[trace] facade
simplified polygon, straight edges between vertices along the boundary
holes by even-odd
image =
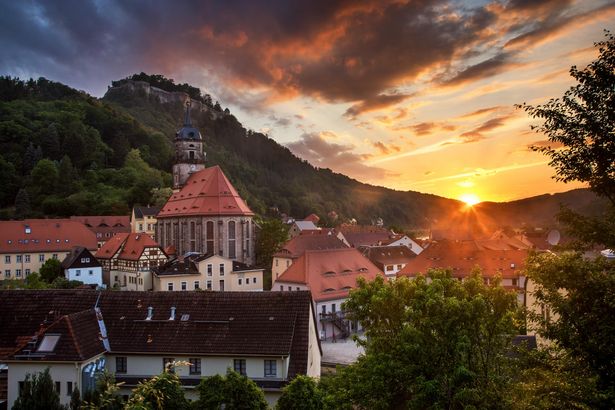
[[[318,325],[319,335],[322,340],[348,337],[353,332],[360,330],[359,324],[347,321],[341,307],[342,303],[347,299],[350,290],[356,287],[356,281],[360,277],[370,281],[383,274],[375,265],[361,254],[357,249],[345,248],[346,249],[307,250],[279,277],[272,284],[272,292],[293,292],[305,290],[310,290],[313,298],[314,309],[318,316]]]
[[[105,370],[113,374],[117,382],[122,383],[120,394],[127,394],[140,381],[161,373],[166,363],[179,360],[190,362],[192,366],[176,367],[177,372],[189,398],[197,398],[194,389],[202,377],[225,373],[230,367],[247,376],[263,389],[272,406],[281,394],[281,389],[297,375],[320,376],[321,351],[316,329],[310,294],[305,292],[120,292],[77,290],[20,291],[0,291],[0,328],[0,363],[8,367],[8,408],[13,405],[26,374],[50,368],[51,375],[59,390],[62,405],[69,403],[71,390],[77,388],[83,394],[93,388],[96,375]]]
[[[65,219],[27,219],[22,221],[0,221],[0,279],[23,279],[31,273],[38,272],[47,259],[55,259],[62,260],[71,253],[73,246],[81,246],[92,251],[97,249],[96,235],[81,223]]]
[[[126,233],[130,232],[130,218],[127,216],[71,216],[69,220],[80,222],[82,223],[95,234],[99,249],[107,240],[119,233]]]
[[[349,247],[335,236],[320,231],[303,234],[295,237],[286,242],[278,252],[273,256],[272,265],[272,281],[275,281],[283,272],[289,268],[291,264],[307,250],[339,249]]]
[[[64,272],[66,279],[70,281],[73,280],[81,281],[85,284],[95,285],[99,287],[103,287],[102,270],[102,266],[89,250],[83,247],[74,247],[69,255],[62,261],[61,266]]]
[[[263,291],[263,269],[248,266],[217,255],[190,255],[181,261],[177,260],[172,261],[153,270],[154,291],[181,291],[198,290],[221,291]]]
[[[361,247],[360,250],[364,256],[365,256],[383,272],[387,278],[395,278],[397,273],[403,269],[408,263],[417,256],[406,245],[399,245],[397,246],[383,246]]]
[[[254,264],[255,225],[253,221],[253,213],[248,207],[219,167],[214,166],[192,174],[188,179],[186,184],[180,191],[173,194],[157,215],[156,238],[163,248],[174,246],[178,255],[184,255],[191,252],[219,255],[229,259],[250,265]]]
[[[203,150],[203,141],[199,130],[192,125],[190,116],[191,106],[191,102],[187,101],[184,123],[183,127],[177,132],[174,140],[175,152],[175,162],[173,166],[173,188],[174,192],[178,192],[186,183],[188,179],[192,174],[205,169],[205,154]]]
[[[153,283],[151,269],[160,266],[168,261],[168,257],[161,247],[147,234],[132,233],[128,234],[119,234],[107,241],[103,247],[96,252],[96,258],[100,261],[103,271],[103,283],[109,287],[118,287],[122,290],[131,290],[136,291],[153,290]]]
[[[130,224],[131,229],[130,232],[137,233],[145,233],[153,237],[155,236],[155,226],[157,221],[156,216],[159,211],[160,211],[160,207],[142,207],[137,206],[133,207],[131,219]]]
[[[294,221],[291,225],[289,231],[289,238],[293,238],[300,235],[305,233],[309,233],[318,232],[319,229],[312,220],[305,220],[301,221]]]
[[[398,272],[397,276],[415,277],[419,274],[426,274],[429,269],[438,268],[451,269],[452,275],[461,280],[469,276],[476,267],[480,267],[485,283],[491,283],[498,274],[502,279],[502,286],[516,293],[520,306],[525,304],[525,277],[523,268],[528,255],[528,250],[520,249],[499,250],[485,249],[480,249],[475,241],[463,241],[443,240],[431,243],[422,253],[411,260],[402,270]]]

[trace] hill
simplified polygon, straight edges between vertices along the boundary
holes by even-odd
[[[170,171],[173,157],[172,142],[175,132],[181,125],[185,101],[191,97],[193,121],[203,133],[208,166],[220,165],[252,209],[262,215],[284,213],[300,218],[315,211],[327,224],[329,211],[333,211],[342,219],[354,218],[360,223],[368,223],[380,217],[386,224],[411,229],[447,229],[451,226],[471,227],[473,231],[488,231],[499,226],[550,225],[561,201],[578,210],[590,210],[596,206],[594,194],[584,189],[556,195],[546,195],[503,204],[483,203],[468,211],[460,201],[411,191],[402,192],[362,183],[327,169],[319,169],[296,157],[287,149],[265,135],[245,129],[235,117],[199,89],[186,84],[177,84],[161,76],[142,74],[116,81],[101,100],[63,85],[43,79],[26,81],[4,77],[0,79],[0,182],[4,188],[0,194],[1,217],[28,216],[67,216],[73,214],[126,214],[132,205],[154,203],[164,199],[164,190],[155,190],[170,186]]]

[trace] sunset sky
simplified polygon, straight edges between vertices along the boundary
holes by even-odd
[[[543,1],[535,0],[487,1],[251,1],[69,1],[49,2],[0,0],[0,73],[24,78],[43,76],[102,97],[111,81],[139,72],[158,73],[199,87],[230,109],[247,128],[262,131],[314,165],[329,168],[365,182],[403,190],[426,192],[458,199],[465,195],[476,195],[480,200],[503,201],[575,188],[581,185],[555,183],[545,157],[528,149],[530,144],[544,144],[545,137],[529,131],[529,125],[536,122],[512,105],[523,102],[538,104],[560,95],[574,83],[568,72],[571,65],[584,66],[598,55],[592,43],[604,39],[603,29],[615,30],[615,1]]]

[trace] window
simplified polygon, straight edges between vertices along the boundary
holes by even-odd
[[[59,395],[61,391],[61,382],[55,382],[55,390]]]
[[[90,262],[90,258],[86,258],[88,257],[84,258],[81,258],[81,263],[88,263]]]
[[[200,285],[199,281],[195,281],[194,283],[194,287],[195,291],[196,289],[200,289]]]
[[[255,276],[253,279],[253,283],[256,284],[257,283],[257,279]]]
[[[283,291],[284,290],[284,286],[282,285],[280,285],[280,291]]]
[[[168,370],[169,372],[174,373],[174,368],[173,364],[175,360],[173,359],[175,358],[163,358],[163,371]]]
[[[207,280],[206,286],[207,290],[211,290],[212,288],[212,282],[211,280]]]
[[[71,381],[67,381],[67,396],[71,396],[73,391],[73,382]]]
[[[171,282],[169,282],[167,286],[168,286],[168,290],[167,288],[168,291],[173,291],[174,289],[173,283]]]
[[[386,268],[387,271],[391,271],[394,270],[394,266],[392,265],[387,265]]]
[[[512,280],[512,286],[517,286],[517,280],[518,279],[514,278]]]
[[[25,269],[25,276],[28,276],[31,272],[31,270],[29,269]]]
[[[189,358],[190,365],[189,370],[190,375],[201,375],[201,359],[199,358]]]
[[[43,254],[39,254],[39,262],[44,262],[45,260],[45,255]]]
[[[54,259],[58,259],[58,254],[54,253],[53,255],[52,253],[52,258]]]
[[[322,305],[321,308],[321,312],[323,315],[326,314],[326,305]]]
[[[181,289],[182,291],[186,291],[187,289],[187,282],[183,281],[181,283]]]
[[[220,289],[218,290],[223,291],[224,291],[224,280],[220,280],[219,283]]]
[[[238,285],[242,285],[242,280],[240,277],[238,280]]]
[[[81,270],[77,269],[75,273],[76,276],[80,276],[81,272]]]
[[[143,231],[143,223],[139,223],[138,228],[139,231]]]
[[[336,305],[334,302],[331,306],[331,312],[334,313],[336,312]]]
[[[22,255],[16,255],[16,261],[17,263],[21,263],[22,261]]]
[[[212,264],[208,264],[207,267],[207,276],[212,276],[212,272],[213,268],[212,269]]]
[[[5,270],[5,278],[10,278],[11,274],[11,270],[10,269],[6,269],[8,270]]]
[[[300,291],[300,287],[296,287],[296,290],[299,291]]]
[[[277,268],[279,260],[276,258],[275,261],[275,265]]]
[[[5,263],[11,263],[11,257],[10,255],[6,255],[5,258]]]
[[[90,276],[93,275],[93,270],[89,270],[88,273]]]
[[[276,360],[265,360],[264,363],[264,376],[267,377],[276,377],[277,373],[276,364]]]
[[[234,371],[244,376],[246,376],[246,360],[244,359],[234,359]]]
[[[22,273],[21,269],[16,269],[16,277],[21,277],[21,273]]]
[[[214,252],[214,225],[213,221],[208,221],[206,224],[206,252],[209,253],[213,254]]]
[[[31,255],[27,254],[26,256],[25,254],[25,263],[30,263],[31,259]]]
[[[219,272],[222,277],[224,274],[225,268],[224,270],[224,265],[222,262],[219,266]]]
[[[228,224],[228,255],[230,259],[232,259],[236,258],[236,225],[234,221],[229,221]]]

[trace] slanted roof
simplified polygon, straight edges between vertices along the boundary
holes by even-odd
[[[73,246],[81,246],[93,250],[97,249],[96,235],[80,222],[63,219],[28,219],[21,221],[0,221],[0,253],[57,252],[69,252]]]
[[[111,228],[126,229],[130,230],[130,217],[121,215],[119,216],[91,216],[71,216],[69,220],[80,222],[87,226],[89,228],[95,231],[99,228]]]
[[[119,233],[105,242],[103,246],[97,251],[95,256],[99,259],[110,259],[114,257],[118,252],[125,241],[129,235],[129,233]]]
[[[152,273],[153,273],[157,276],[166,276],[189,275],[199,275],[198,267],[196,265],[194,261],[189,258],[185,258],[182,261],[175,259],[164,264],[158,267],[151,268]]]
[[[480,249],[475,241],[463,241],[444,240],[431,243],[425,250],[410,261],[397,275],[402,276],[414,276],[419,273],[425,274],[431,268],[451,268],[454,277],[465,277],[470,275],[475,266],[481,267],[483,276],[488,277],[493,277],[499,272],[506,278],[514,278],[520,275],[528,254],[528,250],[500,250]]]
[[[151,247],[158,248],[162,251],[159,244],[155,241],[146,233],[122,233],[115,236],[108,241],[97,251],[96,256],[99,259],[112,259],[116,254],[118,259],[127,260],[138,260],[142,255],[144,250]]]
[[[92,340],[99,337],[99,330],[92,318],[92,308],[98,303],[107,332],[111,353],[122,354],[214,355],[223,356],[265,356],[278,357],[290,355],[289,378],[306,373],[308,365],[309,329],[311,297],[309,292],[125,292],[77,290],[1,290],[0,295],[0,326],[0,353],[12,353],[41,332],[61,334],[56,349],[65,349],[67,355],[74,355],[78,347],[83,356],[98,351],[99,345]],[[145,320],[149,307],[153,308],[153,320]],[[176,307],[175,320],[169,320],[171,307]],[[69,334],[72,325],[74,343],[65,335]],[[60,346],[68,341],[69,347]]]
[[[159,212],[161,208],[162,207],[151,207],[135,206],[133,210],[134,212],[135,218],[142,219],[146,216],[156,216]]]
[[[315,301],[321,301],[334,299],[347,298],[350,289],[356,287],[356,281],[360,276],[369,281],[374,279],[378,274],[382,275],[382,271],[360,253],[357,249],[351,248],[343,249],[315,250],[307,250],[274,282],[303,284],[309,286]]]
[[[399,264],[406,264],[416,257],[416,254],[407,247],[402,245],[397,246],[383,246],[361,247],[360,249],[363,255],[365,256],[382,270],[386,265]]]
[[[306,220],[302,221],[295,221],[294,223],[300,231],[306,231],[318,230],[318,227],[311,221]]]
[[[209,215],[250,216],[254,214],[239,195],[218,165],[201,170],[191,175],[186,182],[183,188],[178,192],[173,194],[162,208],[158,214],[158,218],[181,216],[205,216]]]
[[[333,235],[313,233],[299,235],[286,242],[279,251],[273,256],[292,258],[296,258],[302,255],[307,250],[339,249],[347,247],[340,239]]]
[[[94,259],[96,258],[85,248],[80,246],[72,247],[70,254],[61,262],[62,269],[68,269],[79,259],[83,257],[88,257]]]
[[[317,215],[313,213],[304,218],[304,221],[310,221],[316,224],[320,221],[320,217]]]

